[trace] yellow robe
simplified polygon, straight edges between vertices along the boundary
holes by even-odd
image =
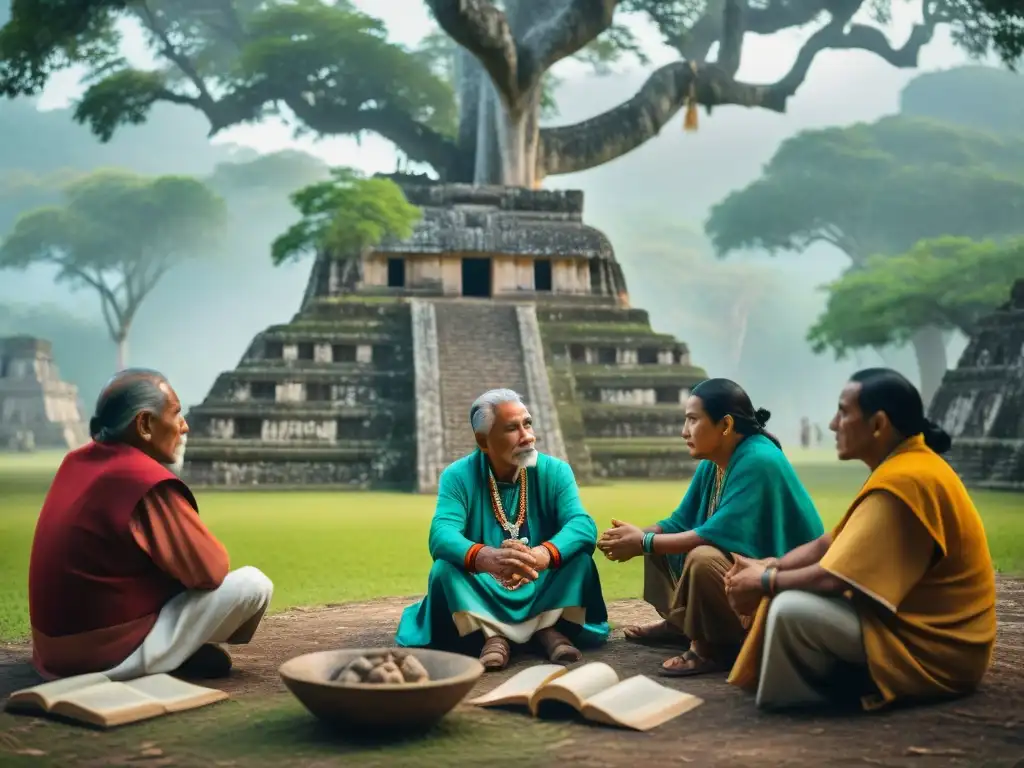
[[[880,694],[863,699],[864,709],[876,709],[901,699],[922,700],[967,693],[977,687],[990,663],[996,636],[995,577],[983,524],[963,484],[949,465],[917,436],[906,440],[872,473],[832,534],[833,542],[819,565],[856,588],[849,594],[860,615],[869,672]],[[757,686],[769,599],[760,604],[750,633],[728,681],[747,690]],[[933,544],[934,560],[921,570],[912,557],[899,557],[900,543],[920,540],[925,532]]]

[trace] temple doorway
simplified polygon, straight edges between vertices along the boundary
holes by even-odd
[[[551,259],[545,259],[539,258],[534,260],[534,279],[535,291],[540,292],[551,292],[553,287],[552,272],[552,264]]]
[[[478,297],[489,298],[491,294],[492,271],[490,258],[463,258],[461,267],[462,275],[462,295],[468,297]]]

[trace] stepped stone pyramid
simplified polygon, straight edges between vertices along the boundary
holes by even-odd
[[[192,429],[184,472],[189,482],[200,486],[363,487],[432,491],[443,467],[474,448],[468,417],[471,400],[490,387],[508,386],[521,392],[532,412],[541,450],[569,461],[581,483],[601,478],[685,477],[694,469],[681,438],[684,404],[691,387],[707,375],[691,363],[687,346],[670,335],[653,332],[646,311],[629,307],[625,281],[608,238],[582,221],[583,193],[404,181],[407,200],[423,209],[423,218],[408,241],[386,242],[369,254],[322,254],[316,259],[300,311],[291,321],[258,333],[236,368],[219,376],[205,400],[186,415]]]
[[[89,439],[87,426],[83,420],[77,387],[61,380],[58,368],[54,361],[51,342],[28,336],[0,337],[0,450],[30,451],[39,449],[58,450],[70,450],[84,445]]]
[[[967,485],[984,488],[1024,491],[1024,279],[1013,285],[1009,302],[980,322],[956,369],[948,371],[930,406],[930,417],[945,428],[953,438],[953,446],[947,457]]]

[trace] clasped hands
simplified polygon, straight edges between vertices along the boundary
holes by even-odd
[[[535,581],[541,572],[550,566],[551,556],[546,547],[540,546],[532,548],[517,540],[504,540],[500,548],[484,547],[476,557],[476,571],[489,573],[510,582]]]
[[[643,554],[643,543],[644,531],[638,527],[618,520],[612,519],[612,528],[605,531],[598,540],[597,547],[609,560],[620,562],[624,562]]]
[[[732,608],[738,615],[749,616],[755,613],[761,600],[766,595],[762,586],[762,576],[767,568],[776,564],[775,559],[755,560],[733,553],[733,564],[724,577],[726,594]]]

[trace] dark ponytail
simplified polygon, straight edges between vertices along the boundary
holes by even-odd
[[[765,426],[771,417],[771,412],[763,408],[754,409],[750,398],[743,388],[733,381],[722,378],[704,380],[691,390],[691,395],[701,399],[704,410],[714,423],[720,423],[727,415],[732,417],[737,431],[740,435],[748,436],[757,434],[765,436],[781,449],[781,444],[777,437],[766,430]]]
[[[895,430],[906,439],[921,434],[926,445],[935,452],[941,454],[951,449],[952,440],[949,434],[937,424],[926,418],[922,399],[917,388],[898,372],[887,368],[870,368],[855,373],[849,381],[861,384],[858,401],[863,417],[867,419],[879,412],[884,412]]]
[[[926,418],[924,427],[922,431],[924,441],[929,448],[938,454],[942,454],[948,451],[952,445],[952,438],[945,430],[935,423]]]

